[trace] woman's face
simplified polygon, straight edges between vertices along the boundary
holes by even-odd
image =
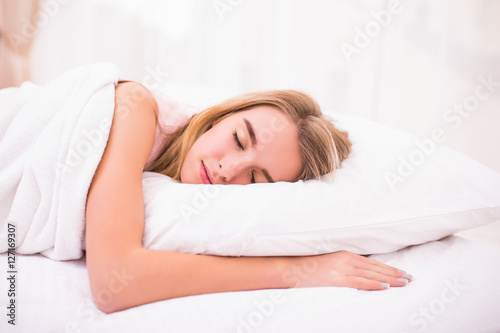
[[[187,155],[181,169],[181,182],[192,184],[236,184],[243,185],[253,183],[280,182],[278,181],[296,182],[301,171],[302,163],[299,148],[297,126],[282,112],[278,109],[270,106],[263,105],[228,115],[217,122],[194,143]]]

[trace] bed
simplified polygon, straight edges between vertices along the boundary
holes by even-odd
[[[66,262],[54,261],[39,255],[17,255],[17,313],[15,326],[9,325],[5,317],[7,298],[7,279],[2,279],[1,297],[4,310],[4,317],[0,327],[2,332],[233,332],[476,332],[500,332],[500,285],[497,280],[500,275],[500,250],[457,236],[450,236],[443,239],[405,248],[396,252],[370,256],[386,263],[406,270],[414,275],[415,280],[405,287],[393,288],[383,291],[365,291],[340,287],[292,289],[277,289],[221,293],[185,297],[153,303],[107,315],[98,310],[92,301],[86,267],[85,258]],[[7,255],[1,254],[0,260],[6,267]]]
[[[378,291],[367,291],[337,287],[259,290],[190,296],[147,304],[108,315],[98,310],[92,299],[85,261],[84,218],[86,192],[105,145],[110,123],[94,116],[112,116],[114,107],[114,85],[118,80],[119,70],[111,64],[96,64],[71,71],[43,88],[29,83],[20,88],[0,91],[0,103],[12,109],[11,116],[5,111],[0,125],[5,134],[0,149],[9,159],[0,161],[0,178],[9,182],[2,182],[1,198],[15,198],[14,205],[1,200],[0,259],[7,275],[0,282],[0,298],[4,311],[0,332],[353,332],[500,332],[500,286],[497,281],[500,271],[500,175],[466,156],[434,144],[429,138],[419,139],[374,122],[333,113],[335,121],[350,133],[354,150],[336,174],[334,182],[329,178],[305,182],[240,186],[211,185],[215,192],[207,193],[205,185],[180,184],[162,175],[145,172],[143,176],[145,207],[145,232],[142,245],[152,249],[214,255],[243,256],[272,255],[309,255],[345,250],[372,257],[414,275],[414,281],[404,287]],[[36,111],[41,117],[39,122],[31,122],[43,135],[33,132],[30,139],[47,150],[32,149],[27,143],[21,159],[18,150],[18,130],[25,134],[25,119],[18,119],[23,126],[9,129],[18,116],[31,117]],[[181,87],[180,94],[172,86],[161,88],[178,102],[197,100],[197,110],[216,102],[210,92],[206,101],[197,89]],[[81,143],[93,141],[92,153],[75,166],[59,152],[70,153],[71,142]],[[16,221],[17,235],[15,262],[6,242],[8,221]],[[186,220],[179,208],[187,205],[200,211]],[[484,228],[469,240],[463,232],[478,227]],[[210,205],[192,204],[204,192]],[[419,162],[403,178],[400,171],[407,171],[408,161]],[[75,126],[75,130],[59,126],[54,120]],[[388,182],[387,173],[396,174],[398,182]],[[127,275],[120,276],[118,288],[127,283]],[[6,175],[21,175],[24,186],[20,188],[18,179]],[[259,210],[246,205],[251,200]],[[64,163],[54,165],[56,156]],[[82,119],[90,121],[80,129]],[[40,195],[32,196],[34,187]]]

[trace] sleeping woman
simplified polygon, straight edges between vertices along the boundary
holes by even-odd
[[[157,131],[159,112],[159,104],[151,92],[138,83],[120,81],[115,88],[115,111],[108,142],[90,188],[86,205],[86,257],[91,289],[96,304],[101,311],[110,313],[152,302],[185,296],[211,293],[262,289],[334,286],[373,290],[405,286],[411,279],[411,275],[376,260],[344,251],[311,256],[235,257],[190,254],[147,249],[142,246],[145,219],[142,186],[142,172],[149,171],[161,173],[186,184],[239,184],[285,182],[314,179],[337,169],[350,152],[351,145],[347,133],[339,130],[322,114],[317,104],[306,94],[292,90],[251,93],[238,96],[196,114],[166,137],[160,149],[152,149],[158,141]],[[302,268],[315,267],[306,271]]]

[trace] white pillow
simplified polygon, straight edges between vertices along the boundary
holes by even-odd
[[[242,185],[205,185],[183,184],[161,174],[146,172],[143,176],[145,211],[145,231],[142,244],[147,248],[198,254],[208,254],[230,256],[307,255],[346,250],[359,254],[386,253],[411,245],[436,240],[459,231],[487,224],[500,220],[500,175],[463,154],[435,143],[440,137],[421,139],[379,123],[361,118],[332,113],[332,117],[339,128],[347,130],[353,143],[352,152],[335,175],[334,182],[328,175],[319,180]]]

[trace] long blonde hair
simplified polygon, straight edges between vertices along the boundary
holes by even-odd
[[[298,130],[299,148],[303,163],[303,168],[297,180],[305,180],[316,179],[339,168],[342,161],[349,155],[351,148],[351,143],[348,137],[348,133],[340,130],[335,127],[331,118],[321,112],[319,105],[308,94],[295,90],[273,90],[248,93],[236,96],[193,115],[185,125],[178,128],[172,135],[171,139],[166,142],[157,158],[146,170],[163,174],[176,180],[180,181],[181,168],[189,150],[198,138],[224,117],[236,112],[243,111],[256,106],[263,105],[273,106],[285,113],[297,126]]]

